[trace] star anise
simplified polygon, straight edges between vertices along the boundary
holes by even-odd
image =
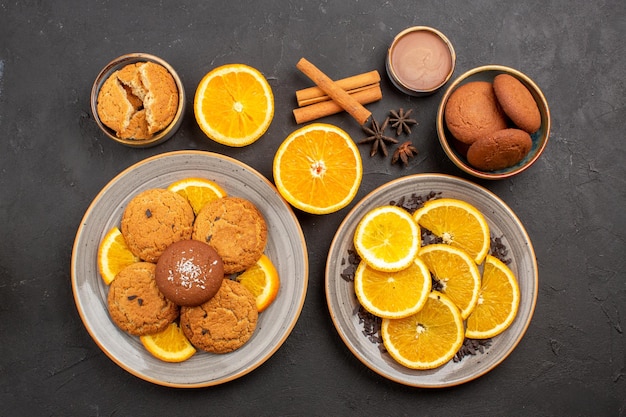
[[[398,136],[402,133],[410,134],[411,130],[410,126],[419,123],[414,119],[409,117],[413,110],[414,109],[409,109],[406,113],[402,107],[398,111],[390,110],[391,118],[390,116],[391,127],[396,129],[396,136]]]
[[[389,122],[389,118],[386,118],[382,125],[379,125],[373,117],[370,128],[364,125],[362,127],[363,131],[369,135],[368,137],[360,141],[359,144],[371,143],[372,145],[370,153],[370,157],[374,156],[380,147],[382,154],[386,157],[388,154],[386,143],[393,144],[399,143],[397,139],[390,137],[384,135],[384,132]]]
[[[408,164],[408,160],[414,156],[417,155],[418,151],[413,145],[411,141],[407,141],[398,146],[392,157],[392,164],[395,164],[400,159],[406,167]]]

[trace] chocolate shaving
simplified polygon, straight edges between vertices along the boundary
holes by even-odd
[[[453,358],[453,362],[459,362],[467,356],[474,356],[478,354],[478,353],[483,354],[490,347],[492,343],[492,339],[473,339],[465,338],[463,344]]]
[[[400,207],[406,210],[411,214],[412,214],[418,209],[422,207],[425,202],[433,199],[440,198],[442,192],[436,192],[432,191],[425,195],[418,195],[414,193],[409,197],[403,196],[399,199],[390,201],[390,204]]]
[[[490,254],[497,258],[507,265],[511,263],[511,259],[507,257],[508,255],[508,248],[502,242],[502,237],[491,237]]]

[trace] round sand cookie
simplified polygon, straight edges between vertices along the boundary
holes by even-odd
[[[143,99],[143,104],[145,109],[150,133],[154,133],[164,129],[172,122],[176,113],[178,106],[178,100],[179,96],[176,84],[171,74],[161,65],[151,62],[147,62],[138,67],[140,72],[141,80],[147,91]]]
[[[461,142],[469,144],[496,131],[503,129],[507,127],[506,119],[499,106],[491,83],[484,81],[473,81],[458,87],[449,97],[444,111],[446,126],[452,135]]]
[[[167,189],[147,189],[135,196],[128,204],[124,211],[121,222],[121,232],[131,252],[143,260],[150,262],[157,262],[160,255],[169,245],[179,240],[190,239],[194,220],[193,210],[187,199],[176,193]]]
[[[224,264],[224,273],[228,275],[242,271],[255,264],[262,254],[267,242],[267,225],[261,213],[250,201],[236,197],[224,197],[207,203],[197,215],[193,228],[193,239],[205,242],[212,246],[219,254]]]
[[[118,273],[110,285],[107,300],[108,311],[113,322],[121,329],[133,335],[139,336],[158,332],[164,329],[178,317],[179,310],[178,306],[166,299],[156,286],[155,277],[156,265],[146,262],[139,262],[128,266]]]
[[[105,80],[100,89],[97,100],[97,113],[102,123],[117,133],[126,129],[135,110],[133,104],[128,100],[126,91],[117,78],[117,71]]]
[[[537,131],[541,125],[541,116],[536,102],[532,95],[523,83],[516,78],[508,74],[499,74],[494,78],[493,85],[496,97],[504,112],[517,127],[531,134]]]
[[[510,167],[520,162],[528,153],[532,146],[532,139],[528,133],[520,129],[513,129],[511,128],[498,131],[486,137],[475,141],[470,147],[467,153],[468,162],[473,166],[484,171],[491,171]]]
[[[224,277],[222,260],[214,249],[209,245],[203,242],[195,240],[182,240],[169,245],[158,259],[155,278],[158,287],[165,297],[177,304],[183,306],[195,306],[206,302],[216,294],[220,287]]]
[[[214,353],[227,353],[237,349],[245,344],[251,337],[256,327],[258,316],[255,298],[249,290],[237,282],[228,279],[224,279],[220,289],[215,296],[208,301],[198,306],[181,308],[180,323],[184,333],[192,344],[197,348]]]

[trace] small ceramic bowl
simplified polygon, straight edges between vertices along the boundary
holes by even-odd
[[[153,55],[142,53],[132,53],[118,57],[106,65],[98,75],[92,87],[91,96],[91,106],[93,117],[103,133],[109,138],[116,142],[127,146],[140,148],[153,146],[161,143],[171,138],[180,126],[185,106],[185,93],[184,88],[179,76],[171,66],[165,61]],[[123,139],[116,136],[116,132],[102,123],[97,111],[97,105],[98,95],[102,86],[111,74],[129,64],[151,61],[164,67],[172,76],[175,82],[179,94],[178,107],[172,122],[164,129],[156,133],[149,139],[136,140],[134,139]]]
[[[414,96],[424,96],[432,94],[448,82],[454,72],[456,61],[455,51],[451,43],[443,33],[433,28],[425,26],[414,26],[406,29],[397,34],[388,50],[386,61],[386,67],[387,73],[394,86],[406,94]]]
[[[549,107],[545,97],[541,90],[528,76],[517,70],[502,65],[488,65],[472,69],[464,73],[451,83],[443,96],[438,109],[436,124],[438,137],[441,145],[446,154],[456,166],[465,172],[479,178],[496,180],[511,177],[528,169],[540,156],[546,147],[549,136],[551,123]],[[517,78],[526,86],[536,101],[541,117],[541,125],[538,131],[532,134],[532,148],[523,160],[511,167],[495,171],[480,171],[469,164],[465,156],[468,147],[456,140],[447,129],[445,121],[444,112],[448,99],[455,89],[466,83],[474,81],[487,81],[492,82],[496,75],[504,73],[508,74]]]

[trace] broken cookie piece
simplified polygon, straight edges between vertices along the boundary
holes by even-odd
[[[104,82],[98,94],[97,111],[102,123],[116,132],[117,137],[124,139],[133,139],[140,140],[149,139],[156,133],[166,128],[174,119],[178,106],[179,95],[176,84],[172,76],[166,68],[153,62],[137,62],[126,66],[110,75],[108,79]]]

